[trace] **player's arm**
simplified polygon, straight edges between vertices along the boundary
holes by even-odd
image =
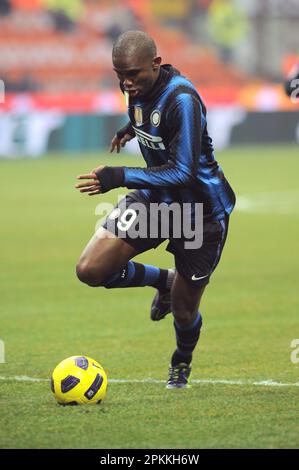
[[[106,192],[117,187],[126,187],[130,189],[187,187],[190,183],[194,181],[196,175],[198,158],[200,154],[202,127],[204,119],[200,102],[194,95],[188,94],[181,94],[177,98],[174,104],[168,111],[168,115],[166,119],[169,136],[169,158],[168,163],[160,166],[146,168],[114,167],[107,166],[96,168],[88,175],[80,175],[77,179],[89,179],[90,181],[77,184],[76,187],[82,192],[87,192],[92,195]]]
[[[100,182],[96,173],[107,167],[102,166],[93,170],[88,174],[78,175],[77,179],[86,181],[83,183],[78,183],[74,186],[78,189],[83,193],[86,192],[90,195],[94,195],[99,194],[104,192],[101,187]],[[125,146],[127,142],[131,140],[135,137],[135,133],[133,128],[131,122],[129,122],[116,133],[111,142],[110,149],[110,153],[112,153],[116,147],[118,154],[121,148]],[[113,173],[111,176],[111,184],[114,184],[113,177]]]
[[[127,124],[116,133],[111,142],[110,149],[110,153],[112,153],[116,147],[118,153],[119,153],[121,149],[125,146],[127,142],[131,140],[135,137],[135,133],[133,128],[131,122],[128,122]]]

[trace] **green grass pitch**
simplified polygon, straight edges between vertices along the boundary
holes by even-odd
[[[201,306],[204,322],[200,343],[193,357],[193,380],[207,380],[187,390],[166,390],[163,382],[143,382],[144,379],[166,380],[169,360],[175,344],[171,315],[158,324],[149,321],[149,308],[154,292],[152,288],[106,290],[89,288],[76,280],[75,267],[79,255],[92,234],[96,223],[95,207],[100,202],[116,202],[118,191],[91,198],[74,190],[75,176],[103,163],[143,166],[141,157],[96,155],[74,158],[50,155],[38,161],[30,160],[0,161],[1,187],[1,268],[0,272],[1,316],[0,339],[5,343],[5,363],[0,363],[1,448],[236,448],[295,448],[299,446],[298,386],[292,385],[299,382],[299,363],[291,362],[291,340],[299,338],[298,293],[299,251],[298,246],[299,200],[299,149],[291,146],[234,148],[216,155],[239,198],[239,209],[233,212],[228,240],[222,259],[207,289]],[[75,354],[86,354],[101,362],[111,380],[105,401],[99,406],[59,407],[53,398],[49,382],[52,370],[62,359]],[[172,258],[162,246],[137,258],[142,261],[164,267],[172,266]],[[47,380],[37,382],[15,380],[19,375]],[[290,385],[253,385],[268,380]],[[121,383],[112,380],[125,379],[129,381]]]

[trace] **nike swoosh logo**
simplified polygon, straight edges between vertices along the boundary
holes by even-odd
[[[208,274],[203,276],[197,277],[194,275],[193,274],[191,279],[194,281],[202,279],[208,276]]]

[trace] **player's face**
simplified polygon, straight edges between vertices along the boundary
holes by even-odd
[[[143,59],[139,57],[125,57],[113,57],[113,69],[116,73],[125,90],[128,92],[130,97],[135,98],[146,94],[153,86],[158,76],[161,58],[157,57],[153,59]]]

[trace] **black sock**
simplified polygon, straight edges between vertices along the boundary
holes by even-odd
[[[161,269],[157,267],[130,261],[118,272],[114,273],[100,284],[107,288],[117,288],[136,287],[151,286],[162,291],[167,289],[169,281],[169,271],[173,270]]]
[[[200,332],[202,324],[202,318],[199,312],[195,319],[191,324],[184,328],[180,327],[174,320],[174,325],[176,336],[177,348],[173,354],[171,360],[171,365],[174,367],[181,363],[190,364],[192,360],[192,354],[198,342],[200,336]]]

